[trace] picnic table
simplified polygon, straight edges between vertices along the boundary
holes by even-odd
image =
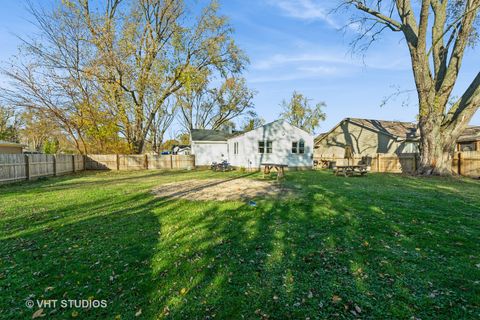
[[[266,174],[270,174],[271,169],[275,168],[277,172],[277,180],[284,177],[284,168],[288,167],[288,165],[284,164],[266,163],[261,163],[261,167],[262,165],[264,168],[263,172],[263,176],[264,178]]]
[[[360,164],[358,165],[343,165],[339,166],[337,165],[334,170],[334,174],[337,176],[341,174],[343,174],[345,177],[350,176],[354,176],[352,175],[358,174],[362,176],[366,175],[368,173],[367,166],[368,165]]]

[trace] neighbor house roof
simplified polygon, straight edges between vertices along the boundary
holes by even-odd
[[[457,141],[459,142],[476,141],[480,140],[480,126],[468,126],[464,131]]]
[[[1,140],[0,141],[0,146],[7,147],[23,147],[23,145],[18,143],[5,141]]]
[[[376,131],[395,137],[402,139],[414,139],[418,137],[417,128],[417,123],[407,122],[394,121],[378,120],[365,119],[353,118],[346,118],[351,122],[370,129]]]
[[[419,137],[416,123],[408,122],[393,121],[379,120],[368,119],[352,118],[345,118],[337,125],[328,132],[318,135],[315,140],[316,143],[320,141],[333,131],[344,122],[349,122],[376,132],[382,133],[386,135],[390,136],[399,140],[414,140]]]
[[[191,137],[192,141],[225,141],[232,135],[227,132],[219,130],[196,129],[191,129]]]

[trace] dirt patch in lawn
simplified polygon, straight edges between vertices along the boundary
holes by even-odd
[[[217,200],[221,201],[232,200],[246,200],[261,197],[276,197],[280,195],[285,196],[291,191],[275,182],[257,180],[242,178],[233,178],[231,179],[204,179],[183,181],[161,185],[153,190],[154,194],[159,197],[180,198],[191,200]]]

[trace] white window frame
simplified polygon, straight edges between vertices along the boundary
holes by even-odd
[[[258,153],[263,154],[265,153],[266,146],[265,145],[265,141],[258,141]]]
[[[274,153],[273,152],[273,141],[271,140],[267,140],[265,143],[265,153],[270,154]],[[269,146],[270,144],[270,148]]]
[[[305,141],[302,139],[300,139],[298,143],[298,154],[305,154]]]
[[[292,145],[291,152],[293,154],[297,154],[298,152],[298,142],[296,141],[292,141]]]

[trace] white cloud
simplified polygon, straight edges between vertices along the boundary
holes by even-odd
[[[324,5],[325,0],[321,5],[321,1],[305,0],[269,0],[268,3],[279,8],[286,15],[297,19],[314,21],[315,20],[322,21],[332,27],[337,29],[340,27],[330,16],[328,10]]]
[[[266,70],[271,69],[278,66],[295,63],[307,63],[316,62],[333,63],[348,64],[352,64],[352,62],[342,56],[345,56],[341,54],[311,53],[306,53],[304,54],[294,54],[290,55],[280,54],[276,54],[266,59],[261,60],[253,63],[252,68],[260,70]]]

